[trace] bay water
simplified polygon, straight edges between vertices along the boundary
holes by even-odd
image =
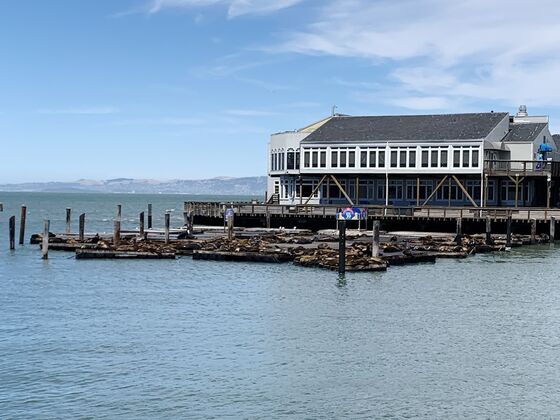
[[[195,261],[188,257],[156,261],[76,261],[71,253],[50,252],[48,261],[42,261],[37,247],[28,244],[13,251],[8,250],[8,216],[19,215],[19,205],[28,205],[28,235],[41,231],[43,218],[51,219],[51,231],[64,231],[65,207],[73,208],[73,229],[77,230],[77,215],[85,211],[87,232],[110,232],[116,204],[123,204],[123,229],[137,227],[137,214],[153,203],[155,226],[162,226],[164,210],[172,210],[172,226],[182,225],[182,201],[215,199],[180,195],[0,193],[5,212],[0,213],[0,419],[85,418],[202,418],[559,418],[560,410],[560,250],[553,245],[514,249],[510,252],[473,256],[464,260],[441,260],[436,263],[391,268],[385,273],[349,273],[342,281],[334,272],[283,265]],[[229,202],[237,197],[218,197]]]

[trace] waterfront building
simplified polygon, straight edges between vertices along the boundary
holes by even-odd
[[[521,106],[515,116],[505,112],[492,112],[436,115],[352,116],[336,114],[298,130],[272,134],[268,150],[268,183],[267,202],[287,205],[310,204],[422,206],[515,206],[549,207],[558,204],[560,147],[560,137],[551,136],[548,116],[529,116],[525,106]]]

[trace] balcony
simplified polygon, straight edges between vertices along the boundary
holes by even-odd
[[[550,175],[554,176],[558,176],[560,172],[559,162],[549,160],[545,161],[531,160],[484,160],[484,173],[490,176],[546,176]]]

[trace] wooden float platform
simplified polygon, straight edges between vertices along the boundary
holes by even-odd
[[[101,250],[77,249],[76,252],[76,259],[176,259],[176,253],[164,253],[142,252],[123,251]]]
[[[253,252],[236,252],[214,251],[210,251],[194,250],[192,255],[194,260],[203,260],[224,261],[247,262],[279,263],[281,263],[292,261],[293,257],[289,254],[280,253],[268,254]]]

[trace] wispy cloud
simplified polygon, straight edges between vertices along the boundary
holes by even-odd
[[[64,108],[58,109],[54,108],[46,109],[40,109],[36,112],[40,114],[53,115],[100,115],[115,114],[121,111],[117,107],[105,106],[103,107],[94,107],[72,108]]]
[[[534,105],[556,105],[560,92],[557,76],[560,71],[560,59],[556,59],[560,50],[560,9],[555,0],[535,0],[531,5],[521,0],[500,1],[496,0],[472,0],[465,2],[442,0],[329,0],[303,29],[286,33],[282,42],[268,51],[355,58],[369,60],[373,66],[380,64],[375,83],[388,84],[400,99],[387,100],[395,105],[420,109],[443,107],[456,98],[467,101],[491,100],[505,104],[526,103]],[[361,86],[373,92],[387,86]]]
[[[215,5],[222,5],[227,7],[227,14],[229,18],[233,18],[245,15],[261,15],[273,13],[293,6],[304,0],[153,0],[146,5],[145,10],[150,14],[154,14],[166,9],[191,8],[196,8]]]

